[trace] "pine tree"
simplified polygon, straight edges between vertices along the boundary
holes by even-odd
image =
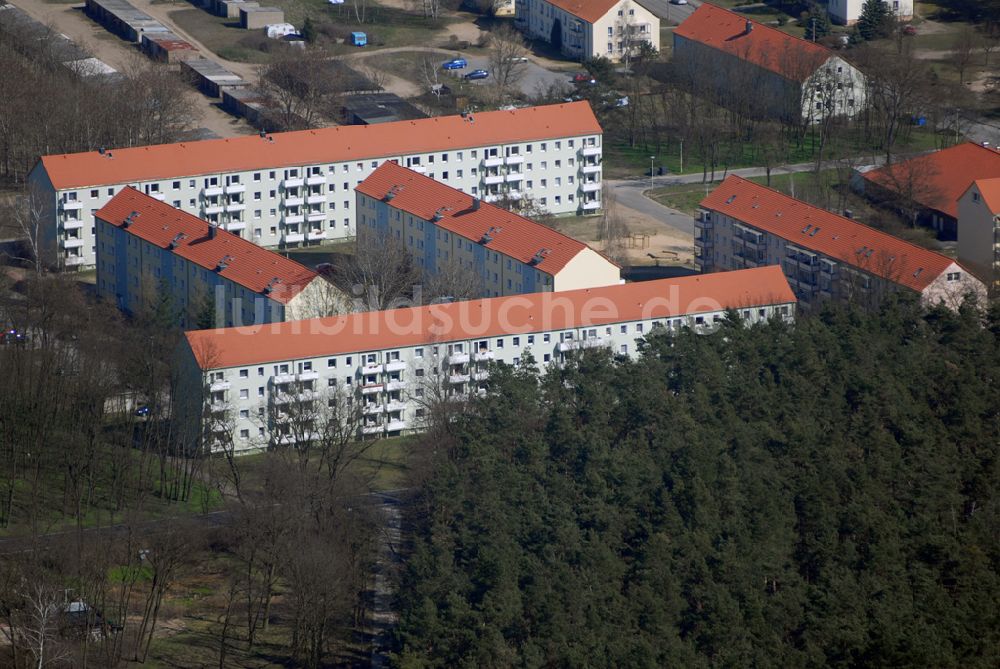
[[[892,16],[885,0],[864,0],[857,26],[858,31],[863,39],[870,40],[887,36],[891,28]]]
[[[802,16],[801,23],[805,25],[805,38],[809,40],[814,41],[829,34],[831,29],[827,11],[812,1]]]

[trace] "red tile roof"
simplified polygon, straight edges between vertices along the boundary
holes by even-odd
[[[888,278],[919,293],[955,262],[947,257],[844,217],[813,206],[766,187],[737,176],[730,176],[701,202],[702,207],[716,211],[761,230],[780,237],[798,247],[818,253],[876,275]]]
[[[978,189],[983,200],[987,206],[994,215],[1000,215],[1000,178],[993,178],[989,179],[981,179],[974,182],[974,184]]]
[[[674,35],[707,45],[792,80],[802,82],[815,72],[824,62],[834,55],[832,51],[816,43],[793,36],[752,20],[745,15],[739,14],[703,1],[695,11],[674,30]],[[749,21],[753,29],[748,33],[746,27]]]
[[[213,238],[209,238],[209,223],[129,187],[119,192],[102,208],[96,212],[95,217],[122,229],[124,220],[133,212],[138,212],[126,229],[131,234],[164,249],[168,249],[172,241],[180,234],[185,235],[172,251],[176,255],[213,272],[256,293],[262,293],[274,277],[280,280],[267,297],[285,305],[319,275],[300,264],[219,228]],[[228,256],[226,268],[216,272],[217,265]]]
[[[621,0],[544,0],[549,4],[560,9],[589,23],[594,23],[599,20]]]
[[[465,117],[458,115],[384,123],[370,126],[342,126],[271,134],[266,140],[256,135],[231,138],[111,150],[102,155],[98,151],[43,156],[41,162],[56,189],[62,189],[155,180],[186,176],[269,169],[275,167],[329,163],[359,159],[384,158],[416,153],[601,133],[601,128],[588,102],[580,102],[471,114]]]
[[[867,181],[892,191],[902,191],[923,207],[938,211],[957,219],[957,201],[974,180],[1000,177],[1000,151],[969,142],[960,144],[862,174]]]
[[[480,338],[534,333],[644,319],[690,316],[722,309],[796,303],[795,297],[779,267],[769,267],[553,293],[537,293],[449,303],[256,326],[186,332],[187,342],[202,369],[247,365]]]
[[[551,275],[557,274],[588,245],[547,227],[509,211],[482,201],[478,210],[473,210],[473,197],[435,180],[387,160],[356,188],[358,192],[381,201],[391,189],[395,194],[387,204],[391,207],[404,211],[429,222],[437,211],[443,216],[435,223],[442,228],[478,244],[489,231],[493,240],[483,245],[489,249],[503,254],[528,264],[538,251],[548,249],[545,258],[534,267]]]

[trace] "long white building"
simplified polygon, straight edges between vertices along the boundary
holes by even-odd
[[[416,265],[432,274],[454,267],[471,271],[481,282],[482,297],[597,287],[621,283],[620,267],[585,244],[546,226],[486,202],[392,162],[385,162],[356,188],[359,229],[396,237],[410,251]],[[499,166],[487,166],[487,179],[504,180],[519,189],[533,189],[535,179],[548,179],[547,172],[527,171],[524,157],[515,154],[504,159],[508,173],[501,175]],[[596,179],[582,183],[584,189],[598,187]]]
[[[641,3],[634,0],[516,0],[515,25],[533,38],[547,41],[564,54],[579,61],[584,61],[602,57],[617,62],[626,60],[640,49],[643,42],[658,51],[660,47],[660,19]]]
[[[350,298],[314,271],[277,253],[265,249],[131,188],[125,188],[95,214],[98,247],[97,286],[98,296],[133,315],[151,308],[167,293],[181,328],[195,327],[210,305],[213,326],[236,326],[295,320],[339,313],[350,310]]]
[[[828,14],[834,23],[842,25],[855,25],[860,17],[865,0],[828,0]],[[889,11],[899,20],[907,21],[913,18],[913,0],[883,0]]]
[[[321,129],[42,157],[29,176],[29,185],[42,221],[43,260],[55,268],[88,267],[96,263],[96,242],[93,214],[127,185],[265,247],[293,247],[355,236],[354,188],[386,160],[392,160],[473,195],[498,200],[510,186],[486,182],[487,163],[513,155],[523,156],[529,168],[548,175],[522,194],[546,201],[546,209],[553,214],[575,214],[600,210],[600,191],[586,193],[581,186],[587,176],[600,179],[602,130],[587,101],[563,104],[395,122],[368,126],[341,126]]]
[[[668,333],[690,326],[707,331],[731,308],[746,322],[794,318],[796,300],[779,267],[767,267],[742,271],[620,285],[557,293],[540,293],[450,303],[241,328],[187,332],[178,351],[178,367],[183,383],[176,414],[205,449],[243,452],[301,442],[343,437],[344,426],[352,426],[361,435],[394,435],[422,429],[434,402],[465,398],[484,389],[491,360],[517,365],[529,355],[542,370],[582,348],[601,347],[621,355],[636,356],[638,341],[659,328]]]

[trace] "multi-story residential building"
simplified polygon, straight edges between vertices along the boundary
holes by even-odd
[[[1000,153],[997,149],[970,142],[964,143],[880,167],[869,166],[860,168],[852,178],[852,188],[877,201],[896,206],[914,217],[913,223],[932,227],[941,239],[954,240],[958,233],[958,200],[974,180],[1000,177]]]
[[[852,300],[867,305],[876,305],[889,291],[910,290],[918,293],[926,304],[942,303],[954,309],[970,293],[983,301],[986,296],[984,285],[954,260],[847,218],[816,207],[737,176],[730,176],[702,201],[695,222],[695,247],[696,265],[703,273],[779,264],[801,303],[807,307],[828,299]]]
[[[799,38],[705,1],[673,32],[673,65],[692,89],[713,95],[721,104],[737,108],[751,116],[784,118],[813,123],[836,116],[853,116],[864,107],[867,95],[865,78],[861,72],[831,50],[817,43]]]
[[[834,23],[842,25],[854,25],[860,17],[865,0],[828,0],[828,14]],[[913,0],[884,0],[885,3],[898,20],[906,21],[913,18]]]
[[[547,227],[391,162],[385,162],[356,188],[359,231],[366,230],[379,235],[390,235],[403,242],[418,266],[433,274],[451,267],[467,270],[480,280],[483,297],[596,287],[620,283],[620,267],[583,243]],[[490,158],[486,162],[485,183],[512,184],[519,189],[533,189],[532,181],[552,178],[547,171],[533,170],[523,155],[515,154]],[[597,181],[585,182],[580,188],[599,187]]]
[[[533,196],[546,198],[551,214],[582,213],[599,207],[599,191],[593,199],[581,197],[579,185],[590,174],[600,178],[601,128],[587,102],[572,103],[386,123],[369,126],[342,126],[311,130],[42,157],[28,178],[41,221],[43,254],[57,267],[93,266],[96,260],[95,237],[92,215],[128,185],[266,247],[290,247],[355,236],[354,188],[385,160],[393,160],[476,196],[487,190],[485,161],[514,152],[531,157],[550,174],[544,192],[539,181]]]
[[[509,296],[243,328],[187,332],[177,355],[183,384],[176,413],[208,450],[225,448],[240,452],[292,443],[342,437],[345,424],[364,435],[391,435],[422,429],[434,403],[460,399],[483,391],[492,361],[515,365],[532,360],[542,371],[575,351],[596,347],[630,357],[639,353],[636,341],[658,331],[669,333],[689,326],[709,332],[730,308],[745,322],[793,318],[796,300],[779,268],[771,267],[735,272],[652,281],[565,292]]]
[[[193,327],[209,313],[214,327],[227,327],[294,320],[338,313],[349,309],[349,298],[323,278],[304,266],[127,186],[94,214],[97,231],[97,290],[100,297],[115,304],[126,313],[135,314],[154,307],[167,292],[170,297],[169,303],[176,311],[181,327]]]
[[[986,284],[996,286],[1000,281],[1000,178],[976,180],[958,200],[958,260],[976,273]]]
[[[658,51],[660,46],[660,27],[659,18],[636,0],[516,0],[515,25],[531,37],[549,42],[568,57],[581,61],[604,57],[616,62],[625,61],[646,43]]]

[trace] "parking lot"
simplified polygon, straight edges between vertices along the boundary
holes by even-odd
[[[573,87],[570,81],[571,73],[552,71],[530,61],[521,66],[523,71],[518,83],[519,90],[526,95],[533,96],[543,91],[547,91],[553,86],[562,87],[564,93],[567,94],[572,91]],[[477,69],[490,70],[488,57],[482,56],[462,56],[468,61],[468,67],[458,70],[451,70],[444,72],[448,75],[459,78]],[[488,78],[471,82],[475,84],[486,84],[491,81],[492,75]],[[444,58],[440,60],[442,64],[450,59]]]

